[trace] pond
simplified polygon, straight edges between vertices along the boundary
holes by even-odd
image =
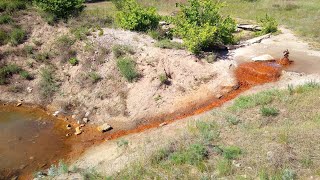
[[[47,167],[61,159],[63,159],[72,147],[66,142],[66,133],[68,133],[65,127],[66,122],[54,118],[41,111],[30,108],[30,109],[19,107],[11,107],[1,106],[0,109],[0,179],[5,179],[12,177],[19,176],[23,174],[31,174],[39,169]]]

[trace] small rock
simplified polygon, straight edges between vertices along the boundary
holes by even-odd
[[[238,84],[232,87],[233,90],[238,90],[240,87],[240,85]]]
[[[55,111],[53,114],[53,116],[57,117],[58,115],[59,113],[60,115],[60,111]]]
[[[18,107],[22,105],[22,103],[17,103],[16,107]]]
[[[97,128],[97,130],[101,132],[105,132],[110,130],[113,128],[108,124],[106,123],[102,125]]]
[[[159,125],[161,127],[167,125],[167,122],[164,122]]]
[[[67,136],[65,137],[68,137],[72,135],[69,133],[65,135]]]
[[[252,58],[252,61],[270,61],[275,60],[275,58],[268,54],[266,54]]]
[[[89,117],[90,113],[91,112],[86,112],[84,117],[87,118]]]
[[[18,180],[18,176],[15,176],[10,179],[11,180]]]
[[[84,124],[80,124],[80,127],[84,127],[86,125]]]
[[[89,119],[88,118],[84,118],[82,119],[84,123],[88,123]]]
[[[71,116],[72,119],[75,119],[76,117],[75,113],[74,115]]]
[[[224,95],[218,94],[216,96],[217,99],[221,99],[223,96]]]
[[[28,93],[31,93],[33,89],[31,87],[27,87],[27,89],[26,89]]]
[[[80,135],[82,133],[82,129],[81,131],[80,127],[76,127],[75,130],[75,132],[76,130],[75,135]]]
[[[35,158],[32,156],[28,158],[31,160],[33,160]]]
[[[234,160],[233,159],[232,164],[236,167],[240,167],[241,165],[241,163],[238,163]]]
[[[66,124],[66,128],[69,130],[70,130],[72,126],[70,125],[72,124],[68,124],[67,126]]]

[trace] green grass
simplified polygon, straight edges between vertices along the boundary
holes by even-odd
[[[135,52],[133,48],[133,47],[127,45],[123,45],[118,44],[114,45],[113,44],[112,50],[114,57],[117,58],[122,57],[128,54],[129,54],[133,55]]]
[[[161,40],[155,43],[155,46],[160,48],[167,49],[185,49],[185,47],[181,43],[168,40],[169,39],[163,39],[165,40]]]
[[[43,97],[47,99],[51,99],[54,94],[58,89],[58,84],[57,86],[56,80],[54,76],[54,70],[50,67],[44,67],[46,68],[42,68],[40,74],[40,80],[39,87],[42,98]]]
[[[132,59],[127,57],[122,57],[124,58],[119,58],[117,61],[117,66],[119,70],[123,77],[124,77],[128,80],[126,81],[133,82],[137,77],[138,79],[139,74],[136,69],[135,64],[135,63]]]
[[[27,2],[29,1],[23,0],[1,0],[0,3],[0,12],[5,11],[10,13],[14,13],[13,12],[21,10],[26,9],[27,5]]]
[[[0,85],[6,84],[7,82],[7,78],[8,78],[15,74],[18,74],[22,69],[18,66],[14,64],[7,64],[9,65],[5,65],[0,68]]]
[[[251,2],[242,0],[223,0],[223,2],[226,2],[227,6],[222,9],[223,13],[226,15],[231,15],[232,17],[245,19],[256,20],[262,17],[267,13],[271,16],[275,18],[280,24],[285,26],[290,29],[294,30],[297,34],[312,42],[319,48],[320,36],[320,27],[319,29],[320,21],[319,17],[320,15],[320,4],[318,0],[310,0],[306,1],[298,0],[287,1],[281,0],[260,0]]]
[[[241,155],[242,153],[241,149],[239,147],[235,146],[229,146],[222,148],[223,154],[222,152],[223,157],[230,160],[235,159]]]
[[[14,28],[10,33],[10,43],[15,46],[19,45],[19,44],[23,43],[26,37],[26,33],[23,29],[19,28]]]
[[[231,174],[232,172],[232,164],[230,160],[226,159],[222,159],[218,160],[216,165],[217,169],[218,172],[220,176],[227,176]]]
[[[176,165],[183,164],[198,165],[205,159],[207,155],[207,151],[205,146],[201,144],[191,144],[188,148],[178,151],[175,152],[169,155],[169,157],[168,157],[171,162],[172,163]]]
[[[311,82],[304,85],[293,87],[291,91],[304,90],[297,93],[290,93],[290,89],[266,91],[240,98],[246,97],[245,101],[240,101],[244,108],[237,109],[237,110],[221,108],[204,117],[203,120],[198,121],[182,128],[187,130],[182,131],[179,137],[175,136],[175,140],[164,147],[162,146],[154,153],[149,157],[144,157],[139,161],[114,175],[113,179],[164,179],[163,177],[170,179],[200,179],[206,177],[213,179],[243,179],[245,175],[247,179],[305,179],[311,176],[318,178],[317,172],[320,165],[320,154],[318,150],[320,141],[320,123],[314,120],[319,114],[318,106],[320,102],[320,88],[317,83]],[[272,118],[272,122],[261,116],[260,111],[261,107],[271,107],[275,109],[283,109],[285,113],[278,114]],[[235,117],[241,119],[241,123],[230,126],[228,122],[220,120],[231,114]],[[232,106],[239,107],[239,101],[236,100]],[[294,153],[286,148],[294,149]],[[269,159],[269,153],[271,153],[272,160]],[[270,111],[266,114],[270,115]],[[163,144],[162,140],[159,144]],[[249,171],[246,167],[250,167]]]
[[[69,63],[73,66],[75,66],[79,64],[79,60],[76,58],[74,57],[69,59]]]
[[[13,21],[11,16],[6,14],[2,14],[4,15],[0,15],[0,24],[7,24]]]
[[[279,114],[279,110],[275,108],[269,107],[262,107],[260,110],[260,111],[262,115],[263,116],[267,117],[272,116],[277,116]]]
[[[88,76],[92,82],[92,83],[96,83],[100,81],[102,79],[101,75],[94,71],[91,72],[90,73],[89,71]]]
[[[1,29],[0,30],[0,45],[2,45],[6,44],[9,38],[9,36],[6,31],[5,31]]]

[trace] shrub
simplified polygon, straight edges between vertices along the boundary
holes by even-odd
[[[85,40],[90,33],[89,29],[86,27],[80,26],[82,27],[75,28],[70,31],[74,34],[74,36],[77,38],[75,39],[81,40]]]
[[[54,76],[54,72],[51,68],[45,67],[47,68],[42,68],[40,74],[41,77],[39,87],[40,85],[40,91],[42,96],[46,98],[50,98],[57,90],[58,89],[58,85],[56,83]]]
[[[33,76],[27,71],[21,70],[23,71],[19,71],[21,72],[19,73],[21,77],[27,80],[32,80],[33,78]]]
[[[12,20],[11,16],[4,14],[5,15],[0,15],[0,24],[7,24],[11,22],[12,22]]]
[[[165,85],[169,84],[169,80],[166,74],[161,74],[159,75],[160,85],[167,84]]]
[[[25,45],[23,49],[26,54],[28,55],[33,54],[34,48],[34,47],[29,45]]]
[[[174,33],[179,36],[183,38],[185,44],[191,52],[198,54],[201,50],[212,50],[213,48],[222,44],[229,44],[234,42],[234,38],[232,33],[236,30],[236,24],[234,20],[229,17],[224,18],[219,14],[219,10],[223,5],[210,0],[188,0],[188,3],[185,5],[180,5],[181,12],[179,13],[174,22],[176,26]]]
[[[235,116],[229,115],[231,116],[227,116],[226,118],[227,122],[231,124],[232,125],[236,125],[241,121]]]
[[[37,6],[44,11],[54,16],[59,19],[66,19],[73,15],[76,15],[81,12],[84,8],[84,0],[34,0],[35,5]]]
[[[178,42],[170,41],[169,39],[165,39],[160,41],[159,41],[155,43],[155,46],[160,48],[167,49],[184,49],[184,48],[183,44],[182,44]]]
[[[77,58],[71,58],[70,57],[69,62],[72,66],[78,65],[79,62]]]
[[[88,73],[89,78],[92,80],[92,83],[96,83],[102,79],[100,75],[98,73],[94,72],[89,72],[91,73]]]
[[[160,18],[160,16],[156,13],[156,9],[154,8],[148,8],[142,7],[134,0],[122,0],[118,2],[117,1],[116,6],[119,8],[116,17],[116,23],[121,27],[125,29],[137,31],[146,31],[151,29],[155,29],[158,25]]]
[[[169,158],[173,164],[185,164],[198,165],[204,160],[207,155],[207,151],[205,147],[201,144],[191,144],[189,148],[176,152],[172,153],[169,157]]]
[[[6,44],[9,38],[8,34],[4,31],[0,29],[0,45],[2,45]]]
[[[132,59],[126,57],[118,59],[117,64],[117,66],[120,72],[129,82],[133,82],[133,80],[137,78],[139,74],[137,72],[135,67],[135,63]]]
[[[229,147],[225,147],[223,148],[223,152],[222,154],[224,158],[231,160],[236,158],[240,155],[241,155],[242,152],[240,148],[236,146],[227,146]]]
[[[265,117],[272,116],[277,116],[279,114],[279,110],[275,109],[276,108],[262,107],[260,110],[260,111],[262,115],[263,116],[267,116]]]
[[[38,62],[42,62],[40,63],[46,62],[50,59],[50,55],[49,52],[41,52],[43,53],[40,52],[36,54],[32,57]]]
[[[22,69],[18,66],[14,64],[7,64],[9,65],[4,65],[4,66],[0,68],[0,85],[2,85],[6,83],[8,82],[6,81],[8,77],[13,75],[14,74],[18,74],[21,70]]]
[[[132,54],[136,53],[135,52],[131,46],[125,45],[117,45],[119,44],[115,45],[112,47],[112,51],[115,57],[118,58],[123,56],[127,54],[127,53]]]
[[[278,24],[275,18],[272,17],[267,14],[262,18],[261,18],[258,20],[260,23],[262,27],[262,32],[261,30],[260,34],[264,34],[273,33],[278,31]]]
[[[65,49],[69,48],[75,43],[75,39],[67,35],[63,35],[59,37],[56,42],[57,46],[61,48],[59,49]]]
[[[24,42],[26,36],[26,32],[23,30],[19,28],[16,28],[12,30],[10,34],[10,42],[11,44],[16,46],[17,45],[23,43],[23,40]]]

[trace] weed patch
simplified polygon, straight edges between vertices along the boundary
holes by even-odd
[[[135,66],[135,62],[131,59],[127,57],[125,57],[117,60],[117,66],[120,72],[129,82],[133,82],[139,75],[137,71]]]
[[[58,90],[58,86],[55,79],[54,74],[54,72],[52,68],[48,67],[44,68],[42,68],[40,74],[40,82],[39,86],[41,94],[42,97],[47,98],[47,99],[52,97],[54,93]]]
[[[155,43],[155,46],[160,48],[167,49],[184,49],[184,48],[183,44],[182,44],[178,42],[171,41],[168,39],[163,39],[165,40],[161,40]]]
[[[279,114],[279,110],[275,108],[263,107],[260,109],[260,111],[262,115],[263,116],[268,117],[273,116],[277,116]]]

